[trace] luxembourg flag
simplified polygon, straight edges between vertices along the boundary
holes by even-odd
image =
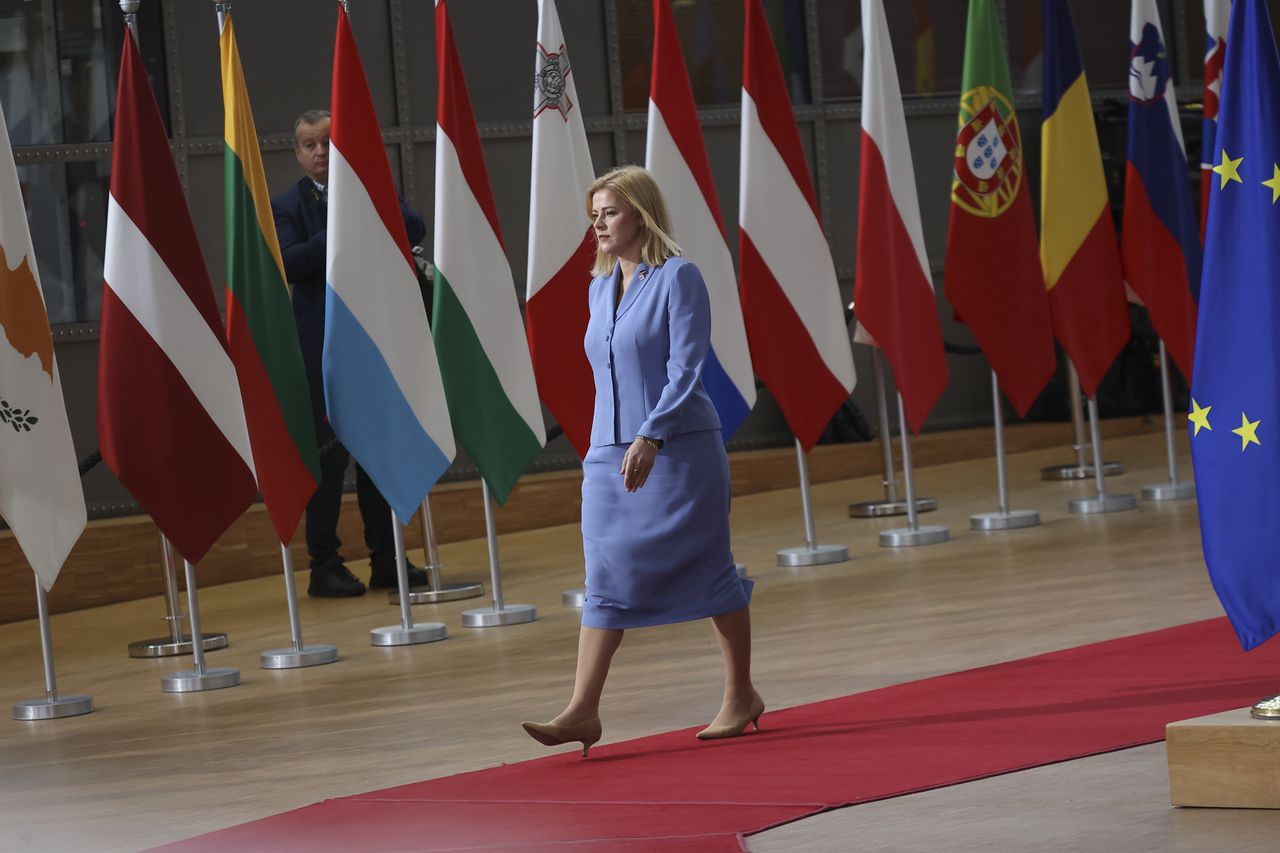
[[[778,57],[760,0],[745,0],[745,17],[740,174],[740,287],[745,324],[754,368],[775,397],[803,450],[811,449],[834,414],[852,392],[856,380],[850,343],[834,266]]]
[[[367,471],[402,523],[409,519],[455,455],[452,431],[431,335],[382,138],[365,75],[345,10],[339,6],[334,58],[326,265],[326,315],[322,367],[328,415],[337,437]]]
[[[1178,116],[1170,65],[1155,0],[1133,0],[1131,18],[1128,123],[1128,147],[1121,252],[1126,279],[1146,305],[1155,328],[1184,377],[1191,376],[1201,264],[1201,248],[1191,192],[1186,180],[1188,167]]]
[[[756,402],[755,383],[734,270],[690,82],[668,0],[654,0],[654,43],[648,125],[646,166],[656,178],[667,201],[675,237],[685,256],[699,268],[707,284],[712,310],[711,346],[701,379],[719,414],[724,440],[729,440]]]
[[[1200,237],[1203,244],[1211,193],[1212,168],[1218,161],[1215,143],[1222,73],[1226,48],[1226,38],[1229,24],[1231,0],[1203,0],[1206,25],[1206,41],[1204,62],[1202,146],[1201,169],[1201,216]]]

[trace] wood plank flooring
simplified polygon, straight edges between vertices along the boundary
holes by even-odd
[[[399,621],[384,595],[300,602],[306,639],[339,645],[340,663],[301,671],[258,670],[258,652],[288,644],[280,578],[262,578],[205,589],[200,597],[206,629],[228,631],[232,646],[208,656],[210,666],[239,666],[244,685],[205,694],[161,694],[160,673],[189,667],[189,660],[137,661],[124,656],[127,642],[163,631],[157,598],[54,616],[53,627],[61,691],[93,694],[100,710],[86,717],[38,723],[0,722],[0,850],[136,850],[333,797],[544,755],[544,749],[520,732],[519,719],[550,717],[562,707],[571,687],[578,613],[560,607],[560,591],[581,584],[580,539],[574,524],[501,536],[505,600],[538,605],[540,620],[532,625],[482,630],[461,628],[459,614],[478,600],[413,608],[417,620],[446,622],[451,639],[415,648],[371,648],[368,629]],[[757,682],[769,706],[778,708],[1220,615],[1202,564],[1194,502],[1143,505],[1135,512],[1087,518],[1067,515],[1067,498],[1091,494],[1092,483],[1042,483],[1039,467],[1068,460],[1064,447],[1021,452],[1008,459],[1013,506],[1041,510],[1043,527],[1003,533],[969,532],[968,515],[994,509],[994,465],[990,459],[935,465],[917,471],[919,493],[938,497],[941,509],[922,518],[951,527],[952,543],[898,551],[877,547],[876,533],[903,521],[848,519],[846,505],[881,493],[875,476],[824,483],[812,489],[820,542],[849,544],[852,562],[807,569],[776,568],[774,551],[803,543],[798,494],[793,488],[734,498],[735,553],[758,581],[753,606]],[[723,673],[710,627],[705,621],[630,632],[619,654],[603,704],[606,743],[706,722],[717,709]],[[1149,766],[1091,781],[1083,761],[1051,769],[1100,793],[1095,807],[1060,818],[1116,825],[1110,849],[1167,850],[1167,825],[1195,819],[1167,807],[1167,779]],[[1,697],[5,704],[43,694],[38,639],[34,622],[0,625]],[[994,780],[961,786],[953,793],[1001,815],[1013,847],[1046,850],[1038,829],[1044,807],[1013,796],[1019,773],[1003,794]],[[1162,436],[1152,434],[1108,440],[1105,456],[1128,463],[1128,474],[1107,479],[1108,491],[1134,491],[1165,478]],[[951,822],[907,798],[894,801],[925,835],[888,834],[879,849],[912,849]],[[444,545],[447,577],[488,580],[483,539]],[[1216,831],[1179,834],[1176,850],[1222,850]],[[845,828],[793,849],[851,850]],[[1273,838],[1280,822],[1268,812],[1261,820]]]

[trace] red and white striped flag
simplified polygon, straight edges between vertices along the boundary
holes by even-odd
[[[861,0],[864,47],[861,154],[855,290],[855,311],[860,329],[864,327],[889,360],[910,428],[917,433],[947,384],[948,373],[934,291],[925,250],[915,180],[898,77],[881,0]]]
[[[778,58],[760,0],[745,0],[745,31],[740,174],[740,289],[751,358],[756,372],[772,392],[802,448],[811,449],[834,414],[854,389],[855,373],[835,270]]]
[[[211,285],[155,98],[132,36],[126,30],[118,87],[104,266],[98,393],[98,433],[103,460],[187,561],[198,562],[227,527],[255,500],[257,489],[240,391]]]

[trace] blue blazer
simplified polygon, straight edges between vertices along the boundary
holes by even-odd
[[[655,267],[639,265],[620,305],[614,307],[621,276],[620,265],[610,274],[593,278],[589,290],[589,320],[583,346],[595,379],[596,391],[591,445],[630,444],[638,434],[665,441],[676,434],[721,428],[717,411],[702,385],[701,376],[710,346],[711,318],[709,296],[701,273],[693,263],[674,257]]]

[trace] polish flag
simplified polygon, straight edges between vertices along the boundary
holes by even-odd
[[[932,282],[925,250],[917,194],[898,77],[881,0],[862,0],[864,47],[861,154],[855,293],[855,309],[860,329],[864,328],[886,355],[902,398],[909,427],[917,433],[947,384],[948,372]]]
[[[669,0],[654,0],[654,43],[648,125],[646,168],[656,177],[668,205],[675,240],[680,244],[684,257],[694,263],[702,273],[708,289],[712,314],[711,346],[701,379],[720,416],[723,437],[727,440],[741,424],[754,405],[756,397],[754,378],[734,269],[692,91]]]
[[[538,392],[580,457],[589,449],[594,406],[594,380],[582,345],[589,317],[587,295],[596,245],[583,203],[594,174],[570,57],[553,0],[539,0],[538,42],[536,47],[532,145],[532,165],[525,320]]]
[[[852,392],[856,379],[836,274],[779,61],[760,0],[745,0],[745,30],[740,173],[740,287],[744,318],[754,369],[771,391],[803,449],[811,449],[834,414]]]
[[[257,487],[241,394],[214,295],[155,98],[133,38],[126,29],[118,86],[104,265],[98,393],[98,434],[103,460],[188,562],[198,562],[227,527],[256,499]]]

